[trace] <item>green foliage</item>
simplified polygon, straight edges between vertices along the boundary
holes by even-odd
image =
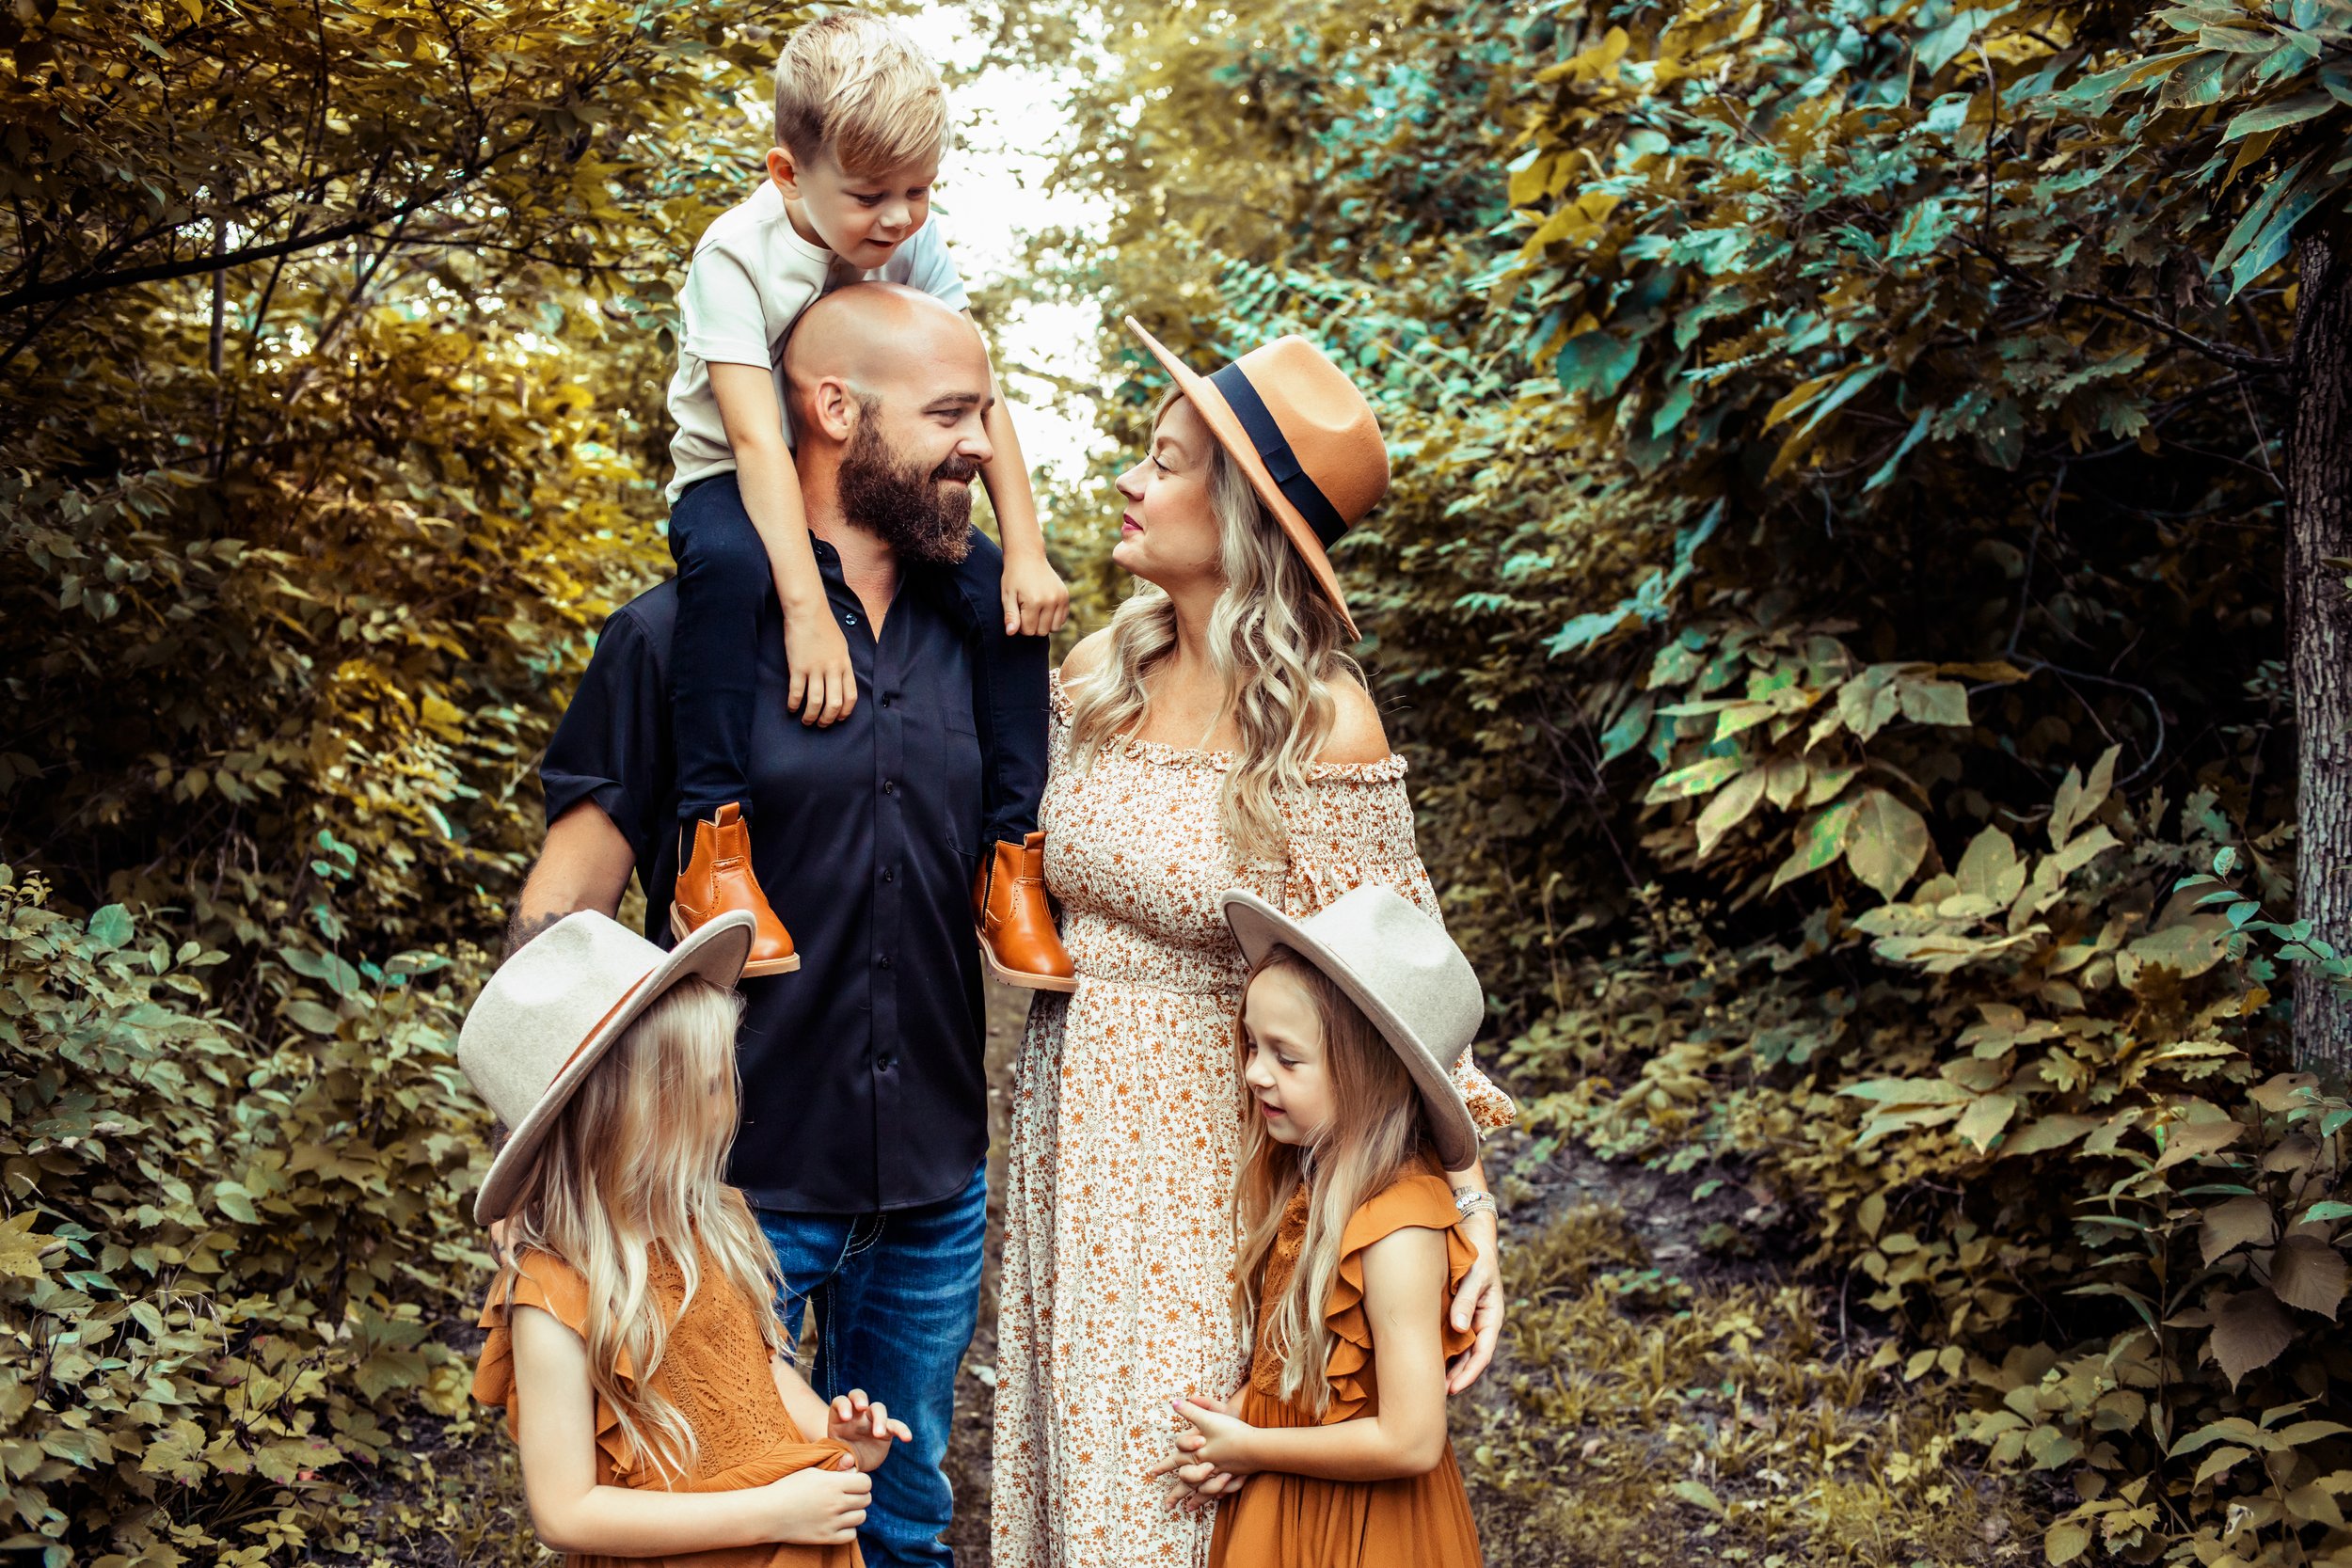
[[[72,1560],[69,1544],[104,1542],[114,1562],[272,1561],[358,1544],[344,1521],[355,1466],[404,1460],[412,1405],[448,1417],[467,1400],[469,1368],[436,1337],[440,1322],[473,1293],[489,1261],[461,1210],[487,1129],[451,1052],[461,995],[482,955],[397,954],[364,976],[294,930],[260,977],[306,1026],[265,1046],[215,1009],[207,979],[230,955],[138,927],[117,904],[77,922],[49,909],[46,883],[0,866],[0,1078],[9,1090],[0,1156],[10,1216],[0,1223],[0,1328],[18,1349],[0,1376],[0,1458],[12,1548],[49,1546],[51,1561]]]
[[[1,1323],[19,1348],[0,1390],[5,1545],[63,1562],[299,1562],[331,1554],[516,1556],[512,1511],[482,1506],[508,1457],[464,1405],[466,1330],[488,1262],[466,1211],[486,1130],[456,1077],[449,1045],[539,829],[531,768],[608,611],[659,574],[673,290],[699,229],[745,192],[763,144],[736,98],[756,90],[792,4],[278,4],[43,2],[0,16],[0,859],[18,868],[0,895]]]
[[[1851,922],[1883,965],[1844,997],[1797,984],[1806,955],[1777,946],[1721,950],[1692,910],[1651,902],[1649,930],[1625,953],[1581,965],[1562,989],[1575,999],[1515,1046],[1515,1066],[1553,1090],[1530,1107],[1536,1123],[1678,1165],[1729,1159],[1800,1206],[1820,1263],[1852,1270],[1854,1301],[1904,1325],[1914,1350],[1879,1356],[1907,1381],[1947,1380],[1974,1404],[1960,1425],[2001,1464],[2072,1472],[2082,1503],[2052,1528],[2054,1553],[2078,1525],[2134,1555],[2175,1544],[2205,1561],[2261,1560],[2304,1525],[2340,1530],[2334,1496],[2352,1488],[2352,1428],[2324,1416],[2334,1382],[2352,1371],[2331,1329],[2344,1296],[2350,1106],[2303,1075],[2261,1073],[2268,983],[2296,927],[2260,920],[2256,902],[2211,872],[2180,875],[2204,856],[2228,871],[2234,853],[2213,849],[2211,800],[2192,797],[2168,836],[2162,799],[2127,811],[2097,770],[2063,781],[2034,853],[1996,826],[1981,830],[1954,867]],[[2235,1423],[2293,1435],[2234,1445],[2262,1466],[2180,1465]]]
[[[395,3],[320,8],[69,8],[0,24],[15,222],[0,253],[0,304],[15,303],[0,384],[0,656],[8,717],[0,821],[82,900],[186,908],[202,941],[241,953],[316,889],[309,846],[329,830],[362,852],[338,906],[355,926],[405,944],[452,928],[487,931],[535,831],[525,774],[601,615],[659,571],[670,292],[699,227],[742,194],[757,136],[727,105],[758,68],[788,5],[732,11],[723,25],[695,6],[444,8]]]
[[[1289,329],[1323,341],[1376,401],[1396,475],[1389,502],[1339,553],[1393,737],[1411,754],[1424,850],[1496,1004],[1531,1117],[1546,1134],[1770,1191],[1769,1213],[1859,1313],[1899,1331],[1879,1368],[1946,1408],[1991,1463],[2063,1479],[2045,1555],[2252,1563],[2352,1560],[2336,1499],[2352,1476],[2335,1321],[2344,1267],[2344,1103],[2288,1073],[2280,965],[2337,961],[2290,919],[2293,767],[2277,619],[2289,240],[2343,218],[2352,44],[2343,6],[1966,8],[1942,0],[1377,7],[1287,0],[1222,30],[1144,5],[1107,8],[1119,67],[1078,89],[1087,124],[1133,127],[1150,164],[1076,155],[1064,172],[1119,205],[1098,244],[1062,235],[1040,255],[1205,365]],[[1110,338],[1130,441],[1153,377]],[[1014,53],[1055,35],[1017,6],[1000,39]],[[1245,147],[1246,185],[1216,183]]]

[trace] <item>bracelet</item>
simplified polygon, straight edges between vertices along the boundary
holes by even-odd
[[[1484,1212],[1493,1216],[1498,1214],[1496,1202],[1490,1192],[1466,1187],[1454,1190],[1454,1199],[1459,1217],[1466,1219],[1475,1213]]]

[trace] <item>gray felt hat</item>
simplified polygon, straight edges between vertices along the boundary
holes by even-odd
[[[1480,1135],[1451,1073],[1454,1063],[1472,1039],[1485,1015],[1484,990],[1466,957],[1438,924],[1388,886],[1370,884],[1350,891],[1315,914],[1294,919],[1245,888],[1229,889],[1220,896],[1224,915],[1249,962],[1255,964],[1276,944],[1290,948],[1331,979],[1353,1000],[1401,1057],[1421,1093],[1440,1161],[1449,1171],[1466,1169],[1476,1160]]]
[[[573,1092],[604,1053],[651,1005],[680,980],[696,976],[726,990],[736,985],[750,952],[755,923],[750,911],[730,911],[711,919],[667,951],[600,912],[590,911],[570,914],[526,943],[493,974],[465,1019],[458,1046],[459,1065],[475,1090],[511,1132],[485,1179],[475,1205],[476,1221],[486,1225],[507,1216],[518,1206],[524,1180],[542,1142]]]

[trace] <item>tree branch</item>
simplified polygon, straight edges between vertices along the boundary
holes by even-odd
[[[2220,364],[2247,373],[2279,373],[2287,370],[2286,358],[2256,355],[2204,341],[2154,315],[2106,296],[2070,293],[2058,296],[2064,301],[2083,304],[2110,312],[2158,332]]]
[[[171,280],[256,262],[358,236],[438,202],[540,138],[535,134],[497,150],[480,163],[465,167],[454,177],[384,211],[358,214],[325,228],[216,257],[205,254],[96,276],[87,276],[23,289],[0,297],[0,310],[16,309],[56,302],[60,303],[141,283]]]

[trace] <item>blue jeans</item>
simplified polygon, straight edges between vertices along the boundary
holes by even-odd
[[[812,1385],[826,1401],[860,1387],[910,1427],[913,1435],[878,1471],[860,1544],[869,1568],[898,1564],[953,1564],[953,1553],[939,1540],[953,1517],[953,1491],[942,1466],[952,1426],[956,1378],[977,1325],[986,1229],[986,1163],[961,1193],[936,1203],[859,1217],[756,1212],[784,1273],[783,1322],[796,1334],[803,1303],[813,1305],[818,1334]]]

